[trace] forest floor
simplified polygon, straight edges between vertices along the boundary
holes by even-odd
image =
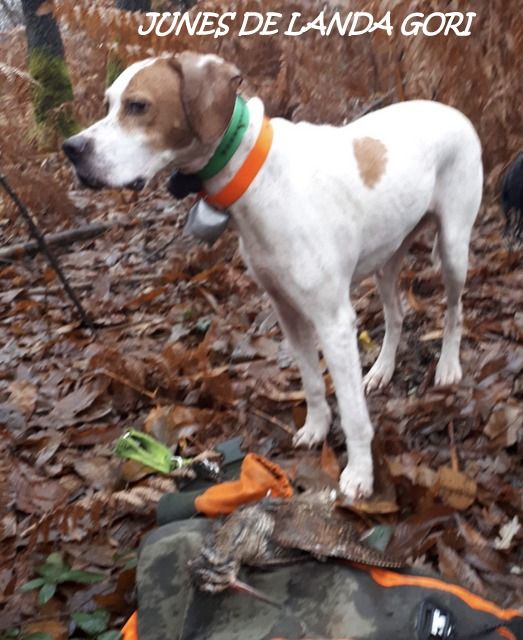
[[[319,486],[345,462],[336,418],[330,445],[323,453],[294,453],[290,436],[304,421],[305,409],[299,376],[266,297],[250,279],[238,254],[235,232],[229,230],[211,250],[180,236],[187,206],[173,202],[165,190],[165,175],[141,195],[112,191],[93,193],[78,189],[61,154],[23,155],[11,170],[17,185],[31,180],[33,192],[28,202],[47,232],[102,220],[112,225],[102,236],[57,251],[68,279],[99,328],[94,334],[82,328],[61,286],[42,256],[22,257],[0,263],[0,619],[0,630],[23,626],[25,632],[46,631],[54,638],[68,638],[73,612],[108,609],[116,628],[135,607],[133,559],[141,538],[153,526],[156,503],[165,492],[176,490],[172,481],[114,457],[114,441],[129,427],[145,430],[190,456],[234,435],[242,435],[247,449],[294,459],[293,474],[305,488]],[[386,389],[368,398],[375,429],[375,456],[380,461],[376,496],[357,517],[362,525],[387,524],[394,528],[393,544],[401,546],[418,566],[434,569],[505,606],[523,606],[523,440],[523,276],[521,251],[511,250],[502,236],[502,215],[493,198],[487,198],[473,233],[468,280],[464,297],[463,382],[449,389],[433,387],[445,307],[441,279],[430,261],[432,236],[423,234],[415,244],[400,276],[408,311],[394,379]],[[35,576],[36,567],[57,550],[73,568],[94,572],[104,577],[94,585],[63,583],[48,604],[38,606],[35,592],[21,593],[19,587]],[[369,278],[354,289],[353,298],[358,314],[362,363],[366,371],[378,353],[384,330],[382,309],[373,283]],[[6,203],[0,209],[2,245],[28,239],[24,224]]]

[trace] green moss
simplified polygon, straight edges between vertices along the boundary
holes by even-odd
[[[125,66],[123,62],[119,56],[113,51],[109,51],[107,59],[106,68],[106,86],[110,86],[116,79],[124,70]]]
[[[41,127],[54,129],[60,136],[67,137],[79,131],[72,109],[73,91],[66,64],[62,58],[52,55],[45,51],[39,49],[35,49],[30,52],[29,59],[29,72],[38,84],[33,87],[33,103],[36,123]]]

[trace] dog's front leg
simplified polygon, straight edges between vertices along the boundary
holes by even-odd
[[[315,319],[315,324],[323,350],[335,387],[341,418],[342,427],[345,434],[349,461],[340,478],[340,489],[351,501],[371,495],[373,489],[373,464],[371,448],[373,429],[369,416],[362,383],[362,375],[357,342],[356,315],[348,299],[329,314],[322,312]]]
[[[330,427],[332,417],[330,408],[327,402],[324,382],[320,366],[318,351],[316,344],[316,336],[312,324],[299,310],[280,299],[272,298],[278,315],[281,327],[291,347],[300,371],[307,404],[307,417],[304,425],[295,436],[293,442],[294,446],[302,446],[311,447],[324,441]]]

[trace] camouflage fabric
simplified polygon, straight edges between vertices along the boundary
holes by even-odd
[[[243,569],[239,578],[283,604],[281,609],[250,596],[231,591],[216,596],[193,591],[186,566],[187,561],[197,555],[210,530],[211,523],[203,518],[165,525],[148,536],[142,547],[138,567],[139,640],[245,640],[350,638],[356,640],[421,639],[415,629],[419,618],[420,604],[428,598],[451,611],[455,636],[425,636],[427,640],[440,637],[459,640],[472,637],[483,640],[499,640],[503,636],[523,640],[523,618],[506,621],[486,612],[474,609],[450,593],[410,586],[384,588],[376,583],[368,572],[339,562],[320,562],[313,560],[267,570]],[[496,629],[501,625],[509,627],[510,636]]]

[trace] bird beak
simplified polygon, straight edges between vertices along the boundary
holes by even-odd
[[[236,579],[231,583],[230,588],[238,592],[247,594],[261,601],[276,607],[276,608],[281,609],[283,608],[283,605],[269,596],[263,592],[253,587],[242,581]]]

